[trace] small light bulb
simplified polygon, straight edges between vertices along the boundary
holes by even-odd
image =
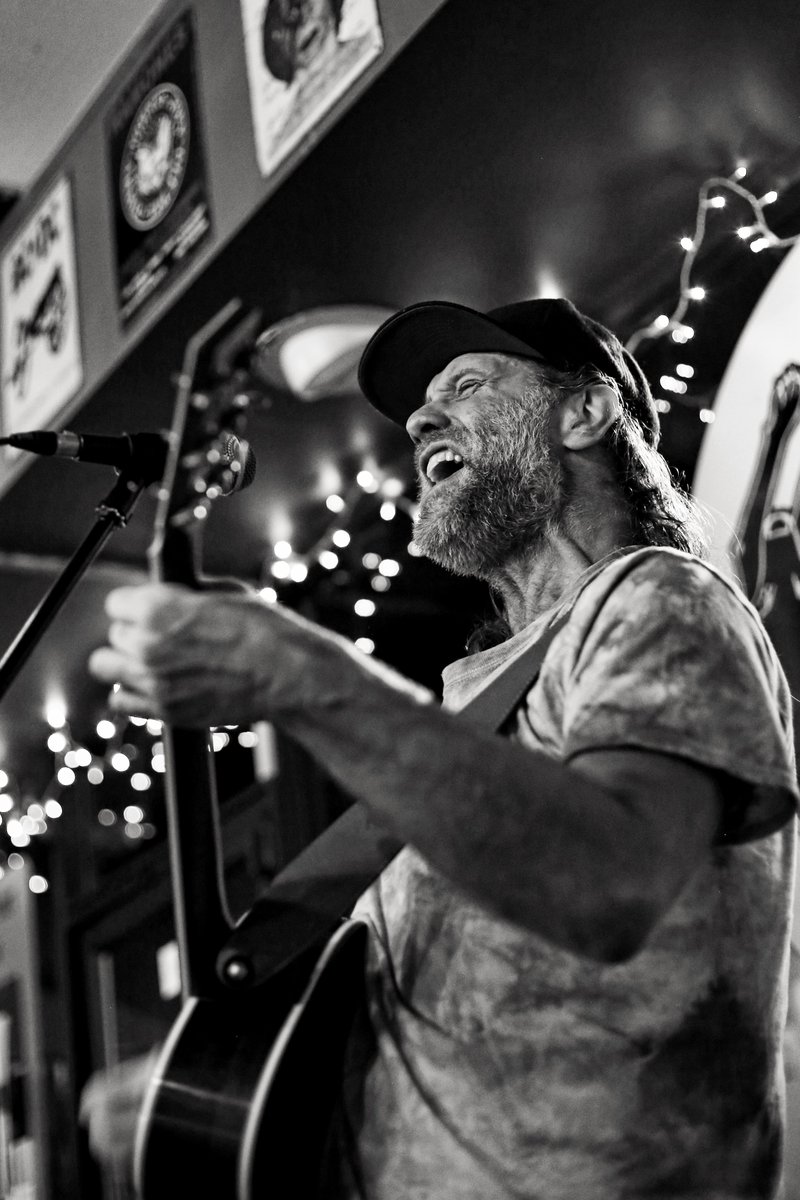
[[[707,424],[713,423],[715,419],[715,414],[712,410],[705,408],[699,410],[699,417],[701,421]]]
[[[675,368],[676,374],[681,377],[687,379],[693,378],[695,373],[694,369],[691,365],[683,363],[678,363]]]
[[[778,198],[778,192],[775,190],[770,190],[760,198],[760,205],[769,205],[775,202]]]
[[[289,578],[291,567],[286,561],[280,560],[271,565],[271,574],[278,579],[285,579]]]
[[[264,587],[259,590],[260,597],[268,603],[276,603],[278,597],[275,589],[271,587]]]
[[[319,553],[318,560],[323,569],[332,570],[338,566],[339,560],[338,556],[332,550],[324,550]]]
[[[390,521],[396,516],[396,506],[393,501],[386,500],[381,504],[380,511],[380,518],[386,521]]]
[[[75,781],[75,773],[70,767],[61,767],[57,773],[57,781],[63,786],[71,786]]]
[[[348,546],[351,540],[350,535],[346,530],[338,529],[333,532],[331,540],[332,540],[333,544],[340,548],[344,548]]]
[[[356,477],[356,482],[365,492],[372,493],[376,492],[379,488],[379,483],[371,471],[367,469],[360,470]]]
[[[355,644],[356,648],[366,654],[373,654],[376,645],[372,639],[365,637],[360,637],[356,639]]]
[[[706,292],[704,288],[699,286],[694,286],[689,288],[687,294],[690,299],[695,300],[701,300],[705,298]]]
[[[720,195],[714,195],[709,201],[709,206],[720,209],[726,206],[726,198]]]
[[[275,557],[279,559],[287,559],[291,557],[292,553],[292,549],[291,545],[288,541],[282,540],[275,543],[273,550]]]
[[[98,722],[96,729],[98,736],[107,740],[114,737],[116,730],[114,723],[109,720],[105,719]]]
[[[52,752],[57,754],[62,752],[66,749],[68,742],[62,731],[55,731],[47,738],[47,746]]]
[[[66,708],[63,701],[56,697],[50,697],[47,702],[46,707],[46,720],[53,730],[61,729],[66,723],[67,717]]]
[[[336,513],[341,512],[345,506],[345,500],[337,494],[331,494],[325,499],[326,506],[331,512]]]
[[[665,314],[661,314],[654,319],[653,324],[654,328],[659,329],[666,329],[670,323],[670,318]]]
[[[750,250],[754,253],[759,253],[771,245],[771,240],[766,237],[760,237],[750,243]]]
[[[694,241],[687,236],[680,238],[680,245],[683,250],[687,252],[694,250]]]
[[[381,486],[381,493],[388,499],[396,499],[401,496],[404,490],[404,484],[401,479],[394,477],[388,477],[383,482]]]
[[[369,617],[375,614],[376,608],[375,602],[368,598],[363,598],[356,601],[354,605],[354,612],[361,617]]]
[[[753,235],[756,230],[756,226],[751,225],[749,226],[740,226],[736,231],[738,237],[743,240],[746,240]]]
[[[736,168],[733,174],[733,179],[739,180],[745,177],[747,173],[747,166],[741,162]]]
[[[662,414],[665,414],[671,411],[671,404],[668,400],[661,398],[657,398],[655,402],[657,411]]]
[[[293,583],[301,583],[308,577],[308,569],[305,564],[298,562],[290,564],[290,578]]]

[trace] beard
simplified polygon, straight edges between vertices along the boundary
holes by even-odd
[[[510,561],[540,546],[548,531],[558,526],[565,507],[565,473],[548,440],[546,414],[552,411],[553,397],[536,389],[498,411],[490,411],[478,417],[470,431],[459,430],[458,448],[466,464],[446,482],[430,487],[421,482],[419,514],[414,531],[414,541],[423,554],[455,574],[472,576],[492,583],[502,568]]]

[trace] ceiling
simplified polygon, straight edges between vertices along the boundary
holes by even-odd
[[[23,191],[35,180],[128,48],[161,5],[161,0],[138,0],[133,4],[124,0],[70,0],[68,9],[58,0],[37,0],[37,4],[27,4],[22,0],[4,0],[0,8],[0,146],[0,189]]]
[[[779,232],[793,232],[800,214],[796,184],[800,167],[800,29],[794,1],[605,0],[603,5],[546,0],[451,0],[319,145],[74,420],[73,427],[105,433],[160,428],[170,423],[171,383],[186,337],[234,294],[262,310],[265,325],[313,306],[357,302],[391,307],[435,296],[486,307],[545,292],[562,292],[625,336],[676,302],[681,237],[693,228],[697,188],[704,179],[747,161],[754,191],[781,191],[769,214]],[[206,540],[210,567],[257,581],[270,561],[273,540],[287,536],[302,550],[311,547],[329,522],[325,491],[346,489],[364,461],[411,484],[404,436],[352,397],[309,405],[275,396],[257,407],[250,428],[260,467],[252,489],[218,506]],[[404,554],[410,531],[406,517],[382,523],[373,502],[364,497],[352,521],[351,570],[340,576],[315,572],[289,593],[288,601],[353,634],[352,601],[370,582],[358,565],[365,549],[403,557],[405,569],[369,626],[382,656],[430,683],[444,660],[459,652],[477,591]],[[47,689],[60,688],[83,736],[89,738],[104,698],[85,676],[85,653],[102,635],[101,601],[112,577],[144,569],[153,502],[146,498],[127,530],[115,536],[90,580],[84,582],[4,704],[0,725],[1,756],[38,785]],[[47,460],[36,462],[0,503],[1,630],[9,641],[59,561],[77,546],[113,476],[108,470]],[[713,403],[714,390],[748,314],[781,258],[774,252],[751,256],[732,232],[749,215],[734,204],[712,220],[697,275],[710,291],[691,352],[696,374],[690,406],[677,405],[664,421],[663,449],[689,479],[703,432],[697,407]],[[99,2],[91,8],[104,43],[91,57],[109,66],[138,22]],[[658,379],[668,346],[644,343],[640,356],[652,379]],[[34,165],[20,150],[6,178],[25,180]],[[29,23],[26,44],[28,88],[35,35]],[[17,132],[30,117],[17,100]],[[53,5],[48,29],[62,19]]]

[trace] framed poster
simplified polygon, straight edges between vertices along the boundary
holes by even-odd
[[[195,42],[192,15],[187,10],[172,23],[116,97],[106,122],[114,204],[115,258],[118,308],[122,327],[126,326],[147,302],[163,291],[212,233],[206,182],[195,73]]]
[[[249,90],[258,164],[262,174],[268,176],[383,50],[383,38],[375,0],[241,0]]]
[[[79,310],[70,181],[62,176],[53,184],[15,238],[6,246],[0,266],[0,321],[2,325],[0,360],[2,367],[2,429],[5,434],[47,425],[75,394],[83,379],[79,324]]]

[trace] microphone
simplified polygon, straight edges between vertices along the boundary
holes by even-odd
[[[0,439],[0,445],[9,445],[17,449],[42,455],[64,457],[79,461],[113,466],[119,469],[133,466],[147,483],[156,482],[163,477],[169,445],[167,437],[160,433],[150,432],[116,435],[79,434],[65,429],[61,432],[41,431],[20,432]],[[225,438],[220,461],[222,466],[231,468],[234,475],[233,485],[226,490],[225,494],[240,490],[252,483],[255,473],[255,456],[249,445],[231,434]]]
[[[41,430],[12,434],[0,439],[0,444],[9,445],[17,449],[41,455],[70,458],[74,460],[123,468],[134,465],[142,469],[142,474],[153,480],[160,479],[165,466],[168,447],[167,439],[160,433],[123,434],[118,436],[108,435],[80,434],[67,430],[55,432]]]

